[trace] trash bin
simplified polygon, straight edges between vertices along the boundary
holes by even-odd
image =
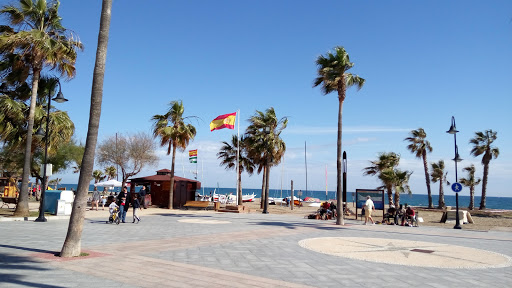
[[[220,209],[220,202],[214,202],[214,210],[217,211]]]
[[[46,190],[45,193],[45,199],[44,212],[48,212],[52,214],[56,214],[57,210],[57,202],[60,198],[61,191],[59,190]]]
[[[71,208],[74,198],[74,194],[72,191],[50,190],[45,190],[45,201],[44,212],[48,212],[55,215],[71,215]]]

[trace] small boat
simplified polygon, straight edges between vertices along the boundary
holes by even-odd
[[[250,194],[242,195],[242,201],[245,202],[253,202],[256,196],[254,193],[252,194]]]

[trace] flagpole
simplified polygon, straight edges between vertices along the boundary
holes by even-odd
[[[237,110],[238,121],[237,141],[237,159],[236,180],[237,178],[236,184],[236,188],[238,203],[236,204],[240,205],[243,203],[242,200],[241,190],[240,192],[239,189],[239,163],[240,143],[240,135],[239,137],[240,131],[240,109]]]

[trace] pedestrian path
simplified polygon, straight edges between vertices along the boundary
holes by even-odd
[[[90,256],[65,259],[53,256],[61,249],[67,230],[68,219],[50,220],[44,223],[30,222],[0,222],[0,287],[190,287],[412,287],[450,287],[459,286],[484,287],[512,287],[512,232],[483,232],[427,227],[414,228],[395,226],[364,226],[358,221],[347,220],[347,226],[337,226],[334,222],[298,218],[290,215],[217,213],[213,211],[181,211],[156,209],[146,213],[139,224],[105,224],[105,216],[88,212],[82,237],[82,250]]]

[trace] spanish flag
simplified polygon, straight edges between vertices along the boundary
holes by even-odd
[[[210,127],[211,131],[215,130],[224,129],[222,128],[234,129],[236,117],[236,113],[237,112],[233,113],[221,115],[216,118],[210,123]]]

